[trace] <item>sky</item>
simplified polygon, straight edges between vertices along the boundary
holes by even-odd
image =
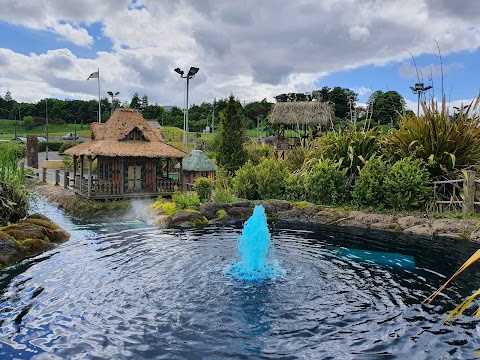
[[[274,95],[291,92],[310,92],[325,86],[350,88],[359,95],[358,105],[364,104],[373,92],[395,90],[404,97],[409,108],[416,110],[418,97],[409,88],[418,82],[433,86],[426,96],[441,99],[442,89],[451,106],[469,103],[480,91],[480,1],[474,0],[260,0],[48,0],[42,1],[20,0],[0,0],[0,97],[8,91],[17,102],[36,102],[44,98],[98,100],[98,84],[96,79],[86,80],[91,73],[100,70],[100,96],[108,98],[107,91],[119,92],[121,102],[130,101],[134,93],[147,96],[151,104],[184,107],[186,81],[173,71],[177,67],[187,72],[190,67],[199,67],[199,72],[189,83],[189,104],[199,104],[234,94],[241,102],[266,101],[274,102]]]

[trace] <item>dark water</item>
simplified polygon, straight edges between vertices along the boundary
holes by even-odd
[[[242,227],[209,227],[202,229],[160,229],[135,221],[122,223],[77,225],[50,206],[44,205],[43,212],[71,231],[72,240],[51,251],[0,271],[0,359],[355,359],[453,359],[476,358],[475,351],[480,348],[477,322],[467,315],[452,325],[441,324],[447,312],[480,286],[478,265],[460,278],[432,306],[421,306],[421,301],[446,280],[477,248],[473,243],[450,239],[427,239],[384,233],[355,232],[348,229],[281,222],[270,225],[276,256],[286,274],[274,281],[254,285],[226,277],[223,270],[234,261],[236,240]],[[414,258],[415,265],[402,260]]]

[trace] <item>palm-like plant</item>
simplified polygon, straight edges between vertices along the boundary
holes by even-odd
[[[410,156],[424,160],[432,177],[450,173],[452,170],[480,164],[480,118],[477,110],[480,104],[480,95],[464,110],[451,119],[444,97],[440,108],[437,102],[432,100],[428,106],[422,102],[424,116],[418,118],[413,115],[402,115],[399,129],[386,136],[385,141],[385,151],[396,160]]]

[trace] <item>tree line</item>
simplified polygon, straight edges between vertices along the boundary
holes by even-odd
[[[358,119],[370,115],[373,122],[383,124],[396,123],[398,119],[398,114],[403,112],[405,108],[405,100],[395,91],[382,92],[378,90],[372,94],[367,102],[368,109],[358,110],[356,103],[359,97],[352,89],[337,87],[325,87],[308,93],[296,93],[280,94],[274,97],[277,102],[294,101],[329,101],[334,105],[336,122],[346,119],[351,119],[355,113]],[[14,120],[24,120],[27,116],[29,121],[37,125],[45,124],[47,113],[49,124],[63,124],[68,123],[87,124],[97,121],[98,113],[98,100],[86,100],[62,99],[46,98],[34,103],[17,102],[8,90],[4,97],[0,96],[0,118]],[[121,103],[119,99],[113,98],[113,108],[126,107],[138,109],[146,119],[155,120],[165,126],[183,127],[184,119],[184,110],[178,107],[166,107],[156,104],[150,104],[146,93],[142,98],[136,92],[130,101],[125,101]],[[218,115],[226,109],[229,98],[224,98],[208,102],[204,102],[199,105],[193,104],[189,109],[189,130],[201,133],[207,126],[216,127],[215,123],[219,123]],[[250,129],[265,125],[267,117],[274,104],[265,99],[248,103],[242,103],[236,99],[245,128]],[[100,99],[100,106],[103,123],[110,117],[112,106],[112,101],[107,97]]]

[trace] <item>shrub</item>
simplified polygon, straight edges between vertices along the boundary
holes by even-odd
[[[264,158],[256,167],[255,171],[257,188],[260,199],[280,198],[285,193],[286,181],[289,173],[284,161],[280,160],[277,161],[272,158]]]
[[[360,172],[360,176],[356,181],[353,187],[352,195],[354,203],[360,207],[365,208],[371,207],[378,208],[388,207],[388,195],[390,191],[386,183],[388,174],[390,167],[385,163],[381,157],[373,157]]]
[[[257,192],[256,175],[256,168],[253,164],[249,159],[246,164],[236,171],[236,175],[234,179],[235,187],[235,192],[238,197],[248,199],[254,199],[258,196]]]
[[[286,180],[284,198],[291,201],[302,200],[306,198],[306,192],[305,185],[306,173],[301,171],[289,174]]]
[[[58,151],[60,153],[58,154],[63,154],[65,150],[66,150],[77,145],[78,145],[78,143],[70,142],[64,142],[60,147]]]
[[[429,171],[423,166],[424,162],[420,159],[405,158],[393,164],[387,176],[386,182],[386,186],[388,190],[390,206],[398,210],[418,209],[424,206],[426,202],[432,195],[433,190],[429,185]]]
[[[233,193],[231,189],[229,188],[221,189],[223,188],[218,188],[214,191],[213,196],[213,198],[214,202],[218,203],[222,203],[231,205],[233,202]]]
[[[272,148],[267,144],[263,145],[259,145],[257,141],[251,141],[245,145],[244,144],[244,148],[247,154],[247,160],[251,160],[254,165],[258,165],[264,158],[272,158],[274,152]]]
[[[172,196],[172,200],[174,204],[176,204],[179,209],[186,209],[190,207],[196,206],[200,204],[200,200],[198,196],[195,192],[191,192],[193,193],[185,193],[175,194]]]
[[[34,125],[35,127],[35,122],[33,117],[31,116],[25,116],[23,119],[23,125],[26,131],[33,129]]]
[[[9,182],[5,182],[0,180],[0,226],[4,225],[8,222],[16,222],[25,217],[27,214],[29,208],[29,204],[25,189],[23,186],[16,185]]]
[[[339,162],[335,163],[329,159],[319,161],[312,165],[305,175],[305,189],[307,200],[311,201],[318,204],[333,205],[342,203],[346,197],[346,173],[347,169],[341,169]]]
[[[46,151],[46,147],[48,146],[49,151],[59,151],[60,148],[63,144],[63,142],[54,142],[51,141],[47,142],[38,142],[38,150],[39,152],[44,151]]]
[[[210,200],[212,193],[212,186],[213,188],[212,181],[208,178],[202,177],[197,179],[196,178],[194,185],[194,189],[200,199],[201,202],[206,202]]]
[[[18,160],[22,159],[26,157],[27,153],[26,147],[16,142],[0,142],[0,154],[10,154],[7,156],[12,156],[16,159]]]

